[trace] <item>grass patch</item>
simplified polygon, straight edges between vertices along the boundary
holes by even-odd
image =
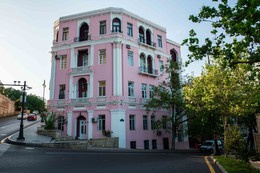
[[[260,173],[260,170],[258,170],[254,168],[249,164],[251,163],[247,163],[243,161],[236,159],[232,157],[216,156],[213,157],[218,161],[220,165],[222,165],[225,170],[229,173]]]

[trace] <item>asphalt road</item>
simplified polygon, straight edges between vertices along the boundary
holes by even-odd
[[[154,152],[149,152],[140,150],[128,151],[117,151],[109,150],[97,151],[93,150],[81,151],[73,151],[61,149],[41,148],[37,148],[13,145],[2,143],[0,146],[0,173],[60,173],[66,173],[82,172],[91,173],[165,173],[210,173],[210,170],[205,161],[204,155],[193,152],[169,152],[169,150]],[[5,119],[0,119],[0,130],[1,138],[19,130],[20,122],[13,117]],[[216,172],[219,173],[218,168],[212,164]],[[25,121],[25,126],[35,122],[29,122]]]
[[[193,153],[174,153],[160,152],[156,153],[138,152],[94,152],[96,151],[88,152],[89,151],[82,152],[78,151],[78,152],[73,151],[42,148],[36,148],[20,146],[15,146],[2,143],[0,147],[6,146],[5,152],[0,157],[0,172],[3,173],[58,173],[84,172],[97,173],[166,173],[209,173],[210,171],[204,159],[204,156]]]

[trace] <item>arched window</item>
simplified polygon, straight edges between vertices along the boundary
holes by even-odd
[[[146,31],[146,44],[151,45],[151,32],[148,28]]]
[[[87,92],[88,90],[87,85],[88,87],[87,82],[88,81],[84,78],[80,78],[78,82],[78,96],[79,98],[86,97],[87,97]]]
[[[121,22],[119,18],[114,18],[112,22],[112,32],[121,32]]]
[[[175,50],[173,49],[171,49],[170,52],[172,61],[177,62],[177,55]]]
[[[148,73],[153,74],[153,67],[152,58],[150,54],[147,58],[147,63]]]
[[[55,41],[58,42],[59,31],[57,30],[56,32]]]
[[[139,28],[139,42],[145,43],[144,33],[144,29],[141,25]]]
[[[89,31],[89,27],[87,23],[84,22],[81,26],[80,29],[79,37],[79,41],[83,41],[88,40]]]
[[[140,68],[142,72],[146,72],[147,71],[146,68],[146,62],[145,55],[142,53],[140,56]]]

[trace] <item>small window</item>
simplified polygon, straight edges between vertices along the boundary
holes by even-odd
[[[102,49],[100,50],[99,51],[99,64],[106,64],[106,49]]]
[[[130,115],[129,120],[129,124],[130,130],[135,130],[135,115]]]
[[[65,99],[65,84],[63,84],[59,86],[59,99]]]
[[[162,36],[158,35],[158,47],[162,48]]]
[[[147,84],[142,84],[142,98],[147,98]]]
[[[128,65],[130,66],[134,66],[134,63],[133,60],[134,62],[133,57],[133,52],[132,51],[128,51]]]
[[[105,115],[98,115],[98,130],[102,131],[105,130]]]
[[[149,85],[149,98],[152,98],[153,97],[154,87],[153,85]]]
[[[143,115],[143,130],[148,130],[148,116],[147,115]]]
[[[159,60],[160,71],[161,75],[164,71],[164,66],[163,61]]]
[[[99,96],[106,96],[106,81],[99,81]]]
[[[149,140],[144,140],[144,149],[149,149]]]
[[[134,96],[134,82],[128,82],[128,96]]]
[[[64,116],[58,116],[57,125],[58,130],[64,131],[64,120],[65,122]]]
[[[61,57],[61,61],[60,68],[63,69],[67,68],[67,55],[62,55]]]
[[[101,21],[100,24],[100,35],[106,34],[106,21]]]
[[[127,23],[127,35],[133,37],[133,25],[131,23]]]
[[[156,129],[156,125],[155,116],[151,116],[151,128],[152,130]]]
[[[65,28],[63,28],[62,42],[63,41],[68,40],[69,30],[69,28],[67,27]]]
[[[143,27],[139,27],[139,42],[144,43],[145,43],[144,30],[144,28]]]
[[[130,149],[136,149],[136,141],[130,141]]]
[[[157,149],[157,141],[158,140],[154,139],[152,141],[152,149]]]

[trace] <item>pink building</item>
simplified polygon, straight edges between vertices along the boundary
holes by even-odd
[[[54,25],[54,38],[52,50],[52,60],[50,87],[50,99],[48,103],[51,111],[59,112],[58,123],[58,128],[62,130],[64,135],[72,136],[77,139],[91,139],[104,138],[102,130],[112,130],[112,137],[119,137],[119,148],[156,149],[166,149],[171,147],[171,132],[168,124],[158,132],[154,127],[154,122],[164,116],[170,116],[170,112],[164,110],[156,111],[156,116],[148,115],[143,105],[150,97],[153,87],[156,86],[168,76],[164,71],[164,66],[167,62],[168,57],[180,61],[180,45],[166,38],[166,29],[143,18],[137,15],[120,8],[107,8],[98,10],[61,17]],[[182,130],[176,139],[176,148],[188,148],[188,136]]]

